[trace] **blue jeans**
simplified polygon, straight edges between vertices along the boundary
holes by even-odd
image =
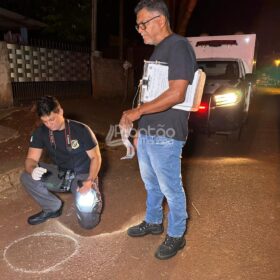
[[[163,217],[162,203],[165,196],[169,208],[168,219],[168,224],[167,235],[174,237],[181,237],[184,233],[186,229],[186,220],[188,217],[186,207],[186,199],[184,190],[182,185],[181,168],[181,159],[182,149],[186,141],[180,141],[160,136],[148,136],[140,133],[139,136],[137,148],[137,152],[141,176],[145,186],[147,194],[146,207],[146,212],[145,221],[148,223],[153,223],[158,224],[162,223]]]

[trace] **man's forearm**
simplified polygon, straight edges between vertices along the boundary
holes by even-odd
[[[88,180],[93,181],[97,178],[101,165],[101,157],[95,157],[92,159],[91,160],[89,173]]]
[[[186,90],[188,86],[189,82],[186,80],[176,80],[174,81],[169,81],[169,88],[163,93],[155,99],[153,101],[142,104],[139,108],[140,114],[143,115],[148,114],[165,111],[166,110],[172,107],[177,104],[181,103],[185,100]]]
[[[30,158],[27,158],[25,161],[25,171],[30,174],[31,174],[35,167],[36,168],[38,166],[38,162],[37,162],[34,160]]]
[[[164,111],[181,102],[181,99],[179,100],[170,94],[165,94],[165,93],[160,96],[152,101],[148,102],[143,104],[138,108],[140,115],[149,114],[160,112]]]
[[[188,80],[177,80],[175,81],[169,81],[169,89],[152,101],[143,104],[136,108],[130,110],[124,111],[122,117],[120,121],[120,126],[127,127],[131,126],[134,121],[139,119],[142,115],[156,113],[164,111],[172,107],[177,104],[182,103],[185,99],[186,90],[188,85]]]

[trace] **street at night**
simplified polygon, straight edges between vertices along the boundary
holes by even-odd
[[[280,280],[280,31],[278,27],[280,0],[74,0],[1,0],[0,7],[0,260],[1,280],[263,280]]]
[[[90,231],[82,230],[77,223],[71,201],[71,196],[64,194],[65,206],[62,216],[35,227],[29,226],[26,222],[27,217],[32,213],[37,211],[38,207],[23,190],[15,176],[22,168],[24,153],[21,158],[10,159],[4,155],[9,146],[0,149],[9,167],[9,172],[2,166],[2,182],[5,174],[10,176],[10,181],[15,180],[1,192],[1,251],[2,257],[0,265],[2,279],[164,279],[189,279],[198,280],[231,279],[251,279],[276,280],[280,278],[279,259],[280,233],[279,174],[279,115],[280,97],[276,95],[259,93],[254,95],[250,114],[239,141],[229,139],[224,135],[191,135],[185,148],[182,162],[183,180],[188,197],[188,211],[190,216],[186,238],[188,246],[170,261],[161,262],[154,258],[154,250],[164,236],[148,236],[136,239],[127,236],[126,229],[131,225],[142,220],[145,212],[145,194],[136,159],[123,161],[119,159],[126,153],[123,146],[102,148],[103,164],[101,175],[105,205],[101,222],[95,229]],[[117,103],[111,102],[110,106],[87,99],[80,99],[80,109],[75,112],[75,118],[84,121],[94,128],[102,144],[110,124],[117,123],[120,115],[116,110],[108,116],[106,110],[114,107]],[[66,113],[72,111],[76,100],[63,100]],[[3,124],[7,123],[21,112],[16,111],[2,120]],[[21,146],[21,139],[12,140],[13,145]],[[28,117],[30,108],[23,108],[24,115]],[[21,134],[23,128],[17,127]]]

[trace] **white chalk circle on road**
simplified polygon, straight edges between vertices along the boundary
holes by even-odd
[[[55,270],[59,266],[64,263],[77,254],[79,247],[78,241],[70,236],[62,234],[49,232],[41,232],[35,234],[29,235],[14,241],[5,248],[3,255],[4,259],[11,269],[19,272],[30,273],[39,273],[37,274],[46,273]]]

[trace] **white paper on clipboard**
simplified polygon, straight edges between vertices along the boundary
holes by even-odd
[[[168,77],[168,67],[166,64],[158,63],[160,62],[155,62],[145,61],[144,70],[144,75],[142,79],[142,96],[141,101],[145,103],[153,100],[156,98],[169,88]]]
[[[206,74],[200,69],[198,69],[195,73],[194,78],[191,85],[188,86],[186,94],[185,101],[172,107],[172,108],[176,109],[188,111],[198,111],[200,105],[204,87],[206,78]]]
[[[145,61],[144,68],[144,72],[143,76],[142,81],[141,102],[145,103],[153,100],[156,98],[169,88],[168,76],[168,72],[169,66],[163,63],[150,61]],[[200,69],[195,72],[194,78],[191,85],[188,86],[186,94],[185,101],[172,107],[172,108],[181,110],[190,111],[197,111],[199,107],[201,100],[206,77],[205,73]]]

